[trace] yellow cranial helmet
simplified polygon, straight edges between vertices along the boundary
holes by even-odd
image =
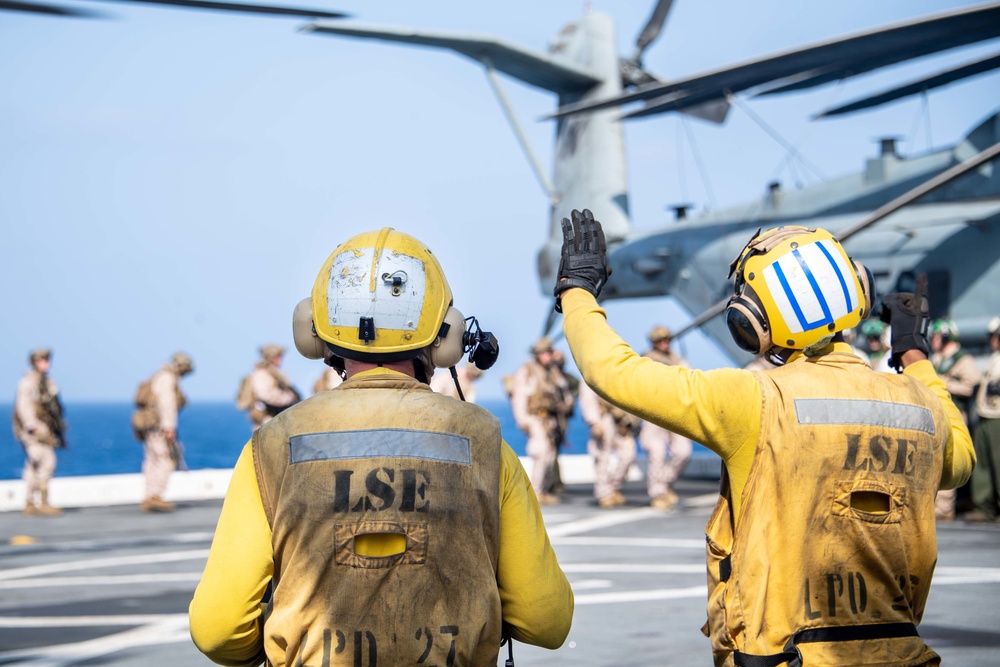
[[[764,354],[776,347],[794,350],[805,350],[811,346],[824,345],[839,331],[855,327],[871,313],[873,295],[871,274],[861,265],[850,259],[839,242],[826,230],[801,227],[779,227],[753,237],[731,266],[731,275],[735,274],[735,292],[727,308],[727,324],[734,339],[740,347],[755,354]]]
[[[357,235],[337,247],[324,264],[314,284],[311,299],[311,316],[314,335],[326,342],[337,357],[385,362],[412,359],[442,336],[442,328],[452,302],[452,291],[436,258],[426,246],[412,236],[387,227]],[[455,316],[447,318],[458,326],[457,337],[461,340],[464,321],[456,310]],[[297,338],[296,345],[306,354]]]

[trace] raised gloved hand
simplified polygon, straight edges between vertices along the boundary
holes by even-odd
[[[927,275],[923,272],[917,276],[915,293],[891,293],[883,297],[880,319],[891,326],[891,355],[889,363],[898,372],[902,371],[901,355],[910,350],[918,350],[929,356],[930,351],[927,338],[929,318],[929,307],[927,297]]]
[[[612,272],[607,262],[605,236],[599,221],[595,220],[590,210],[584,209],[582,213],[576,210],[571,211],[572,222],[566,218],[562,219],[563,244],[561,258],[554,291],[557,312],[562,312],[560,295],[566,290],[572,288],[582,288],[597,297]]]

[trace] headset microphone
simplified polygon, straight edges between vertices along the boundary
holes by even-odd
[[[499,355],[499,342],[492,332],[482,330],[476,318],[471,317],[466,320],[469,324],[463,335],[463,345],[469,353],[469,359],[479,370],[487,370],[493,366]]]

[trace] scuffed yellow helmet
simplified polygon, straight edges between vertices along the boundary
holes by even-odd
[[[850,259],[838,241],[826,230],[801,227],[780,227],[755,235],[731,266],[731,275],[735,273],[735,293],[727,307],[727,324],[734,339],[740,347],[755,354],[764,354],[775,347],[800,350],[828,342],[836,332],[855,327],[870,314],[873,295],[872,282],[867,269]]]
[[[313,327],[317,336],[328,343],[338,356],[354,359],[377,359],[381,361],[394,361],[414,358],[420,351],[436,341],[452,301],[452,291],[436,258],[426,246],[412,236],[387,227],[356,235],[338,247],[325,262],[314,284],[311,301]]]

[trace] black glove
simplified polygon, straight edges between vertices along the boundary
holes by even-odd
[[[902,372],[901,356],[909,350],[918,350],[929,356],[930,352],[927,338],[929,318],[929,309],[927,297],[927,275],[923,272],[917,276],[915,293],[888,293],[882,300],[881,320],[891,326],[891,355],[889,363],[897,372]]]
[[[607,262],[605,236],[599,221],[595,220],[590,210],[584,209],[582,213],[576,210],[571,211],[572,223],[566,218],[562,219],[563,244],[560,264],[554,289],[556,300],[555,308],[557,312],[562,312],[560,295],[569,288],[582,288],[597,297],[612,272]]]

